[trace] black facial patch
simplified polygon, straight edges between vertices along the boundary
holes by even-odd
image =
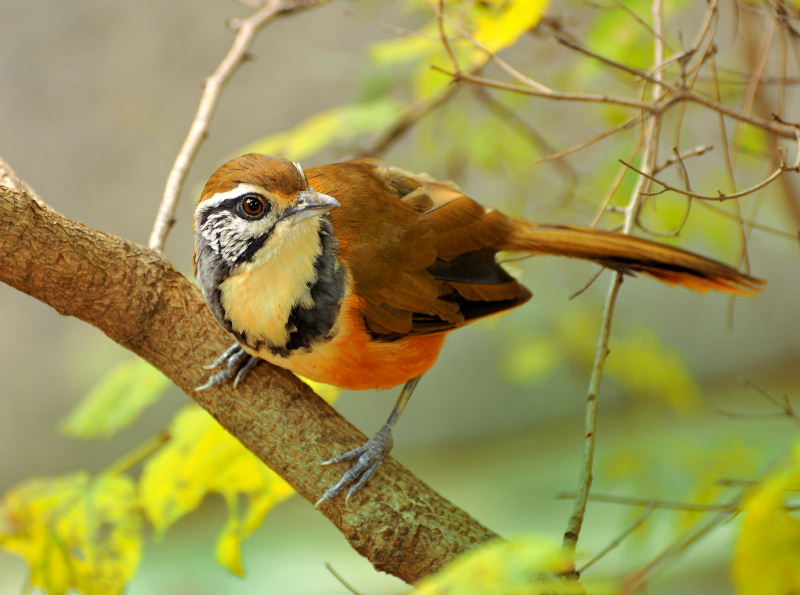
[[[196,258],[197,276],[202,292],[211,311],[217,319],[228,331],[232,331],[232,326],[225,314],[221,301],[221,292],[219,287],[230,274],[231,266],[215,251],[206,242],[202,241],[198,244]]]
[[[257,237],[250,240],[247,247],[242,254],[238,256],[235,262],[236,265],[251,261],[255,255],[263,246],[271,234],[271,232]]]
[[[210,217],[215,214],[224,211],[235,211],[238,203],[241,197],[231,197],[233,198],[226,199],[211,207],[203,209],[197,220],[197,227],[198,229],[202,228]]]
[[[298,305],[292,309],[286,327],[291,329],[287,343],[283,346],[270,348],[277,355],[287,357],[293,350],[310,347],[313,343],[330,339],[329,334],[336,321],[344,294],[345,278],[345,269],[338,264],[338,242],[332,231],[330,223],[326,218],[321,218],[321,227],[319,233],[321,251],[315,262],[315,278],[309,292],[315,304],[309,308]]]

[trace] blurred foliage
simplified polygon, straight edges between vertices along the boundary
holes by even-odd
[[[0,546],[25,558],[29,567],[31,585],[50,593],[64,593],[72,591],[94,595],[112,595],[124,592],[139,563],[141,546],[141,525],[134,482],[127,476],[101,475],[91,479],[86,473],[80,472],[58,478],[30,480],[8,492],[3,501],[0,522]]]
[[[313,115],[291,130],[274,134],[253,143],[243,149],[242,153],[253,152],[282,155],[289,159],[298,160],[308,157],[336,141],[340,142],[355,139],[367,133],[374,133],[382,131],[393,121],[400,104],[391,98],[384,97],[368,102],[341,106]]]
[[[558,574],[568,572],[572,566],[570,556],[550,540],[538,537],[526,537],[506,540],[494,540],[461,555],[438,572],[420,581],[412,592],[416,595],[492,595],[501,593],[505,595],[565,595],[586,593],[586,586],[575,581],[559,578]],[[593,589],[594,593],[610,591]]]
[[[743,519],[741,532],[734,557],[733,572],[739,593],[744,595],[773,594],[800,594],[800,519],[797,515],[798,497],[800,490],[800,445],[799,443],[789,463],[762,481],[745,500],[742,512]],[[794,505],[791,511],[787,509],[790,504]]]
[[[605,375],[630,397],[640,399],[653,399],[664,403],[676,411],[688,413],[696,408],[702,393],[686,358],[679,350],[668,345],[652,330],[642,325],[631,329],[615,332],[609,347],[615,356],[607,360]],[[550,329],[537,329],[536,334],[519,336],[509,346],[503,360],[503,370],[508,381],[520,384],[535,384],[541,382],[549,375],[558,372],[563,365],[574,364],[581,369],[589,369],[593,361],[597,339],[599,313],[591,309],[571,307],[563,309],[550,324]]]
[[[109,371],[63,422],[62,430],[72,437],[85,439],[110,437],[131,424],[146,408],[155,403],[170,382],[162,373],[147,362],[139,358],[122,361]]]
[[[217,555],[220,562],[236,574],[243,574],[240,545],[261,524],[272,507],[293,493],[291,487],[225,430],[204,410],[192,405],[180,412],[170,426],[168,443],[145,462],[139,485],[140,503],[147,518],[155,529],[157,535],[161,535],[175,522],[198,507],[206,495],[217,492],[224,497],[228,510],[228,520],[218,540]],[[246,510],[240,510],[243,501]]]

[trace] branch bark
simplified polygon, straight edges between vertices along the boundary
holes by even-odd
[[[326,487],[336,481],[342,469],[321,466],[318,462],[364,443],[365,437],[290,372],[264,364],[255,370],[237,390],[228,385],[196,393],[193,388],[205,382],[207,373],[200,364],[212,360],[232,339],[213,319],[195,286],[170,263],[154,251],[63,217],[22,190],[0,186],[0,280],[50,305],[63,315],[74,316],[102,330],[113,340],[157,366],[256,455],[289,482],[307,501],[316,502]],[[394,460],[387,460],[375,481],[353,497],[347,507],[341,499],[322,506],[322,512],[340,529],[351,545],[377,568],[411,583],[439,569],[460,553],[496,535],[428,487]]]

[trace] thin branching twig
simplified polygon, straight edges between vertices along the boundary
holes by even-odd
[[[629,536],[647,521],[655,509],[654,505],[650,504],[645,509],[640,516],[598,553],[580,567],[578,571],[581,575],[590,567],[599,561],[615,549]]]
[[[190,168],[203,142],[207,138],[211,120],[218,104],[221,93],[229,79],[238,68],[249,56],[248,52],[257,33],[269,22],[277,16],[288,14],[330,1],[331,0],[301,0],[292,2],[284,0],[267,0],[250,16],[244,19],[231,21],[231,26],[237,31],[231,46],[225,56],[212,74],[206,79],[203,92],[195,115],[187,135],[168,175],[163,195],[148,243],[148,247],[157,251],[162,251],[167,237],[175,221],[174,217],[180,195]]]
[[[331,563],[325,562],[325,567],[334,577],[337,581],[351,593],[354,595],[361,595],[361,593],[352,586],[339,572],[335,570]]]
[[[786,172],[791,172],[800,173],[800,134],[798,134],[798,152],[797,157],[792,165],[787,165],[785,161],[785,156],[781,155],[779,166],[764,179],[752,186],[744,190],[730,194],[723,193],[717,189],[717,195],[705,195],[694,192],[689,189],[682,189],[668,183],[644,171],[621,159],[619,161],[624,165],[647,179],[660,185],[667,190],[700,200],[721,202],[745,197],[754,193],[768,185],[778,178],[782,174]]]
[[[623,281],[623,273],[616,273],[608,291],[603,311],[594,360],[585,402],[584,429],[584,451],[577,492],[572,513],[568,521],[562,544],[567,551],[574,552],[582,528],[593,477],[593,467],[596,443],[596,421],[599,393],[605,364],[609,351],[610,334],[617,297]],[[648,171],[653,171],[657,162],[657,151],[661,121],[657,113],[647,121],[643,134],[645,141],[642,159],[643,167]],[[639,177],[625,211],[625,219],[622,232],[628,235],[632,232],[638,219],[648,182],[647,177]],[[663,31],[663,11],[662,0],[653,0],[652,9],[656,34],[654,40],[654,64],[657,68],[664,60]],[[664,90],[658,83],[652,90],[652,104],[656,105],[661,101]],[[654,76],[657,81],[663,77],[663,70],[656,68]]]

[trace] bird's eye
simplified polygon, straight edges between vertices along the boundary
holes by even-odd
[[[240,204],[240,208],[244,214],[250,217],[260,217],[266,210],[266,205],[265,200],[262,196],[255,194],[248,194],[241,199]]]

